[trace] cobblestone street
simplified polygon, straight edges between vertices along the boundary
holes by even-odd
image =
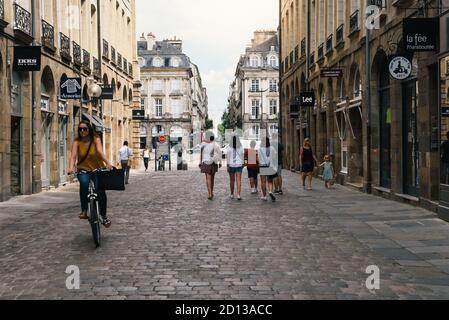
[[[0,205],[0,299],[431,299],[449,299],[449,225],[428,211],[364,194],[339,186],[330,191],[323,188],[323,183],[317,180],[312,193],[299,188],[299,176],[285,171],[284,195],[275,203],[263,203],[258,196],[250,196],[245,171],[243,202],[229,199],[227,173],[222,169],[217,178],[216,199],[208,202],[203,176],[196,172],[133,173],[128,191],[121,193],[109,192],[109,212],[114,225],[103,233],[102,248],[95,250],[88,222],[78,220],[79,202],[76,184],[42,194],[17,198]],[[80,268],[81,290],[66,290],[66,267],[73,264]],[[373,264],[380,268],[380,290],[370,292],[366,287],[366,268]]]

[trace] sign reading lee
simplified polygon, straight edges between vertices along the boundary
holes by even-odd
[[[40,71],[41,67],[41,46],[14,46],[14,52],[13,71]]]
[[[81,88],[82,90],[81,82],[81,78],[62,78],[60,84],[60,98],[68,100],[69,99],[73,100],[74,99],[76,100],[81,99],[82,95]]]
[[[403,28],[404,48],[406,52],[432,51],[436,51],[438,49],[439,31],[439,20],[435,18],[407,18],[403,20]]]
[[[314,107],[315,105],[315,93],[312,91],[304,91],[306,92],[301,92],[300,97],[300,106],[303,107]]]

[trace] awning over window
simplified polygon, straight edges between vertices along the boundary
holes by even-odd
[[[93,116],[87,113],[83,113],[83,117],[87,119],[94,127],[96,132],[111,132],[111,128],[106,128],[102,120],[98,117],[94,115]]]

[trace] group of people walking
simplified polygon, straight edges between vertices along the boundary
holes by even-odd
[[[251,141],[250,148],[244,149],[238,136],[234,135],[226,152],[227,169],[230,179],[230,198],[242,201],[242,179],[244,167],[247,168],[249,182],[252,195],[259,193],[259,185],[262,195],[260,200],[267,201],[270,199],[274,202],[277,200],[276,195],[283,195],[282,184],[283,145],[275,139],[271,139],[267,137],[262,139],[260,148],[256,149],[257,144],[256,141]],[[318,165],[318,161],[313,152],[310,139],[306,138],[300,152],[300,162],[302,183],[305,190],[312,190],[312,185],[313,173],[318,166],[323,168],[323,178],[326,188],[331,188],[335,177],[331,158],[328,154],[324,158],[324,162]],[[215,141],[215,137],[209,132],[206,136],[206,140],[201,149],[200,169],[206,176],[206,180],[208,192],[208,199],[213,201],[214,195],[214,190],[215,176],[222,164],[221,149]]]

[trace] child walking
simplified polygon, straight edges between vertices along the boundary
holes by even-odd
[[[329,189],[331,187],[333,179],[334,179],[334,174],[333,165],[331,161],[330,162],[330,157],[331,156],[327,155],[324,158],[324,162],[319,166],[324,167],[323,176],[324,182],[325,180],[325,187]]]

